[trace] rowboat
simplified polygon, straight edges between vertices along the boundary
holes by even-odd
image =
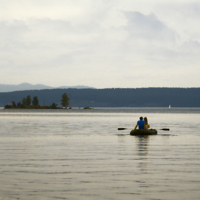
[[[157,134],[157,130],[155,129],[144,130],[140,129],[134,129],[136,130],[132,130],[130,133],[130,135],[156,135]]]

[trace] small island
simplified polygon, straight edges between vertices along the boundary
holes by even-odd
[[[83,109],[91,109],[93,108],[86,106],[88,107],[84,107]]]
[[[60,109],[67,108],[69,104],[69,100],[70,100],[67,94],[65,92],[62,96],[62,98],[60,104],[64,107],[58,107],[58,104],[54,103],[53,102],[50,106],[44,105],[43,106],[39,105],[39,100],[37,96],[34,96],[32,100],[31,97],[29,94],[26,98],[23,98],[21,102],[16,103],[15,101],[12,101],[11,104],[8,104],[3,107],[6,109]]]

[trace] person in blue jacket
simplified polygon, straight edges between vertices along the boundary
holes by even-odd
[[[143,120],[143,117],[140,117],[140,119],[137,123],[134,129],[135,130],[138,126],[139,129],[148,130],[145,125],[146,122]]]

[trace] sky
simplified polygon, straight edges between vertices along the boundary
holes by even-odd
[[[0,84],[18,84],[26,82],[33,84],[45,84],[53,87],[83,85],[98,88],[131,88],[154,87],[200,87],[200,1],[186,0],[90,0],[0,0],[0,73],[1,77]]]

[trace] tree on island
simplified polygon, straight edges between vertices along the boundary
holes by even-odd
[[[33,104],[35,106],[39,105],[39,101],[37,96],[33,97],[32,105]]]
[[[18,102],[17,105],[18,108],[21,108],[22,107],[22,103],[20,102]]]
[[[15,101],[12,101],[12,105],[15,109],[17,107]]]
[[[28,94],[27,98],[23,98],[22,101],[22,105],[25,106],[30,106],[31,104],[31,96],[29,95]]]
[[[65,93],[62,95],[61,104],[63,107],[68,107],[69,103],[69,99],[70,100],[67,94]]]
[[[22,101],[22,105],[25,106],[26,106],[26,98],[23,98]]]
[[[29,94],[26,99],[26,105],[29,106],[31,105],[31,96]]]
[[[53,109],[57,109],[57,104],[56,103],[52,103],[52,105],[50,107]]]

